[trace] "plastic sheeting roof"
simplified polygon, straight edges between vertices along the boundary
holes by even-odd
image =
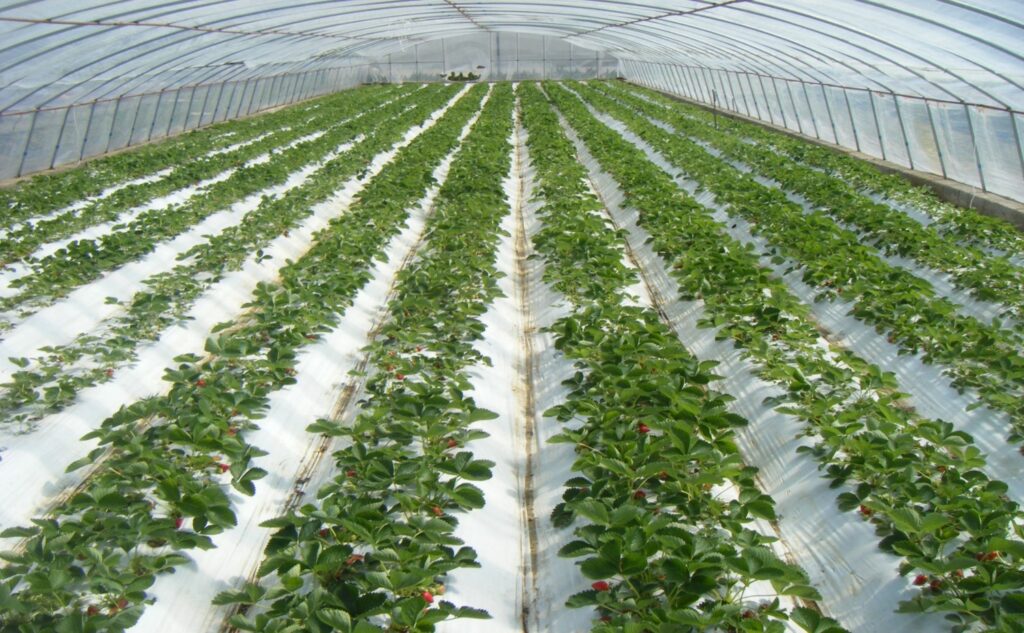
[[[191,84],[219,82],[360,63],[413,44],[448,36],[485,31],[516,31],[559,36],[578,46],[607,51],[619,58],[671,62],[705,68],[752,72],[771,76],[1024,110],[1024,2],[1018,0],[687,0],[638,1],[582,0],[577,2],[462,0],[232,0],[216,1],[106,0],[0,1],[0,112],[76,103]]]

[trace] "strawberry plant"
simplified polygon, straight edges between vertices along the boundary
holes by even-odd
[[[313,206],[328,198],[383,150],[401,138],[407,128],[419,122],[450,98],[450,91],[434,91],[420,95],[414,107],[397,113],[388,108],[368,113],[360,119],[355,131],[369,134],[348,151],[329,161],[303,184],[276,198],[266,198],[239,222],[178,257],[183,263],[146,281],[147,290],[136,294],[127,304],[125,311],[67,344],[44,349],[45,356],[19,360],[20,367],[0,392],[0,411],[6,422],[25,424],[63,408],[72,402],[80,390],[113,377],[113,369],[134,360],[137,348],[142,342],[156,339],[167,327],[181,320],[200,295],[224,277],[227,272],[240,268],[251,255],[309,215]]]
[[[800,417],[818,442],[814,448],[801,449],[816,458],[834,486],[848,486],[839,498],[840,511],[855,511],[875,525],[880,547],[905,559],[900,572],[926,571],[941,577],[945,590],[937,592],[930,585],[936,576],[926,578],[927,589],[905,608],[947,612],[960,627],[979,622],[998,625],[1015,620],[1012,601],[1003,607],[1004,596],[1012,594],[1020,572],[1020,561],[1001,560],[997,571],[975,555],[1020,537],[1020,508],[1006,496],[1006,485],[981,474],[985,462],[967,434],[955,431],[949,423],[921,418],[901,404],[895,380],[848,351],[818,346],[819,334],[806,308],[760,265],[756,254],[730,238],[711,214],[683,192],[637,148],[591,116],[582,104],[558,88],[551,91],[579,133],[586,139],[603,167],[615,178],[640,214],[640,224],[651,234],[654,248],[670,265],[685,299],[701,299],[708,314],[702,325],[716,328],[763,366],[761,376],[786,388],[787,395],[776,400],[780,410]],[[980,582],[994,574],[1010,583]]]
[[[308,430],[343,437],[345,447],[333,455],[340,475],[317,491],[317,502],[301,506],[298,511],[263,524],[277,530],[271,539],[258,575],[276,574],[281,588],[267,590],[255,585],[221,596],[218,601],[250,605],[256,616],[236,615],[230,622],[240,630],[275,631],[304,624],[309,614],[328,607],[346,615],[346,631],[433,631],[436,623],[446,619],[487,617],[486,613],[433,598],[443,590],[444,575],[459,567],[477,567],[476,553],[453,534],[458,513],[484,507],[483,492],[470,482],[489,479],[493,462],[475,459],[467,447],[486,433],[468,428],[471,423],[497,417],[462,394],[470,388],[466,369],[485,360],[471,344],[482,336],[481,316],[498,293],[494,263],[499,221],[509,211],[500,180],[510,167],[511,89],[505,84],[497,87],[455,157],[446,180],[441,186],[424,234],[429,236],[412,265],[400,271],[387,319],[368,348],[370,374],[359,414],[349,427],[321,420]],[[261,594],[258,602],[248,598],[249,592]]]
[[[260,190],[284,183],[293,172],[315,162],[357,134],[357,123],[349,123],[329,131],[318,138],[302,142],[276,156],[273,161],[236,169],[230,177],[209,187],[201,194],[180,205],[146,211],[122,227],[97,239],[76,241],[32,264],[32,273],[11,281],[10,286],[20,289],[18,294],[0,300],[0,310],[7,311],[19,307],[22,317],[68,294],[74,289],[99,277],[103,273],[123,265],[152,251],[160,242],[177,236],[205,218]],[[406,104],[397,101],[384,108],[397,114]]]
[[[82,166],[51,174],[41,174],[20,182],[13,187],[0,189],[0,226],[11,227],[18,223],[58,211],[63,207],[101,193],[104,189],[117,187],[168,168],[184,165],[197,157],[307,119],[311,113],[328,115],[346,107],[350,98],[360,100],[366,95],[387,95],[394,89],[389,87],[367,87],[318,98],[308,102],[254,117],[223,122],[179,135],[160,142],[144,145],[127,152],[91,159]]]
[[[405,218],[404,205],[383,213],[387,198],[414,181],[407,170],[423,161],[423,153],[447,137],[452,145],[459,129],[478,107],[484,85],[457,102],[439,122],[410,145],[373,180],[348,213],[332,221],[306,256],[282,269],[279,283],[258,285],[248,313],[208,339],[205,357],[195,354],[180,355],[165,376],[172,386],[166,395],[137,402],[119,411],[88,436],[98,439],[101,446],[69,469],[93,465],[93,472],[70,499],[29,527],[8,528],[2,536],[27,540],[15,551],[2,554],[8,565],[0,570],[5,608],[0,614],[0,628],[44,632],[69,627],[82,620],[92,631],[119,631],[136,621],[149,598],[145,591],[159,574],[187,562],[185,550],[213,546],[210,537],[235,522],[227,486],[250,495],[265,472],[251,464],[261,451],[245,442],[245,433],[262,417],[269,393],[293,382],[296,351],[312,342],[308,335],[331,327],[369,277],[367,270]],[[56,581],[38,582],[53,569],[69,570]],[[124,599],[128,606],[113,612],[107,607]],[[421,192],[430,180],[428,171],[420,174]],[[228,473],[220,473],[222,463],[230,464]]]
[[[766,145],[793,159],[845,180],[852,186],[919,209],[933,218],[939,231],[960,241],[966,245],[1000,250],[1009,255],[1024,255],[1024,235],[1009,223],[1001,219],[983,215],[975,210],[942,201],[930,188],[915,185],[899,175],[883,173],[869,163],[850,156],[843,152],[805,142],[760,126],[736,120],[719,118],[720,127],[757,143]],[[706,111],[670,99],[654,91],[637,86],[607,82],[601,85],[619,94],[632,94],[641,95],[650,101],[686,114],[693,119],[707,123],[712,117]]]
[[[551,441],[574,443],[578,455],[563,499],[551,519],[558,526],[574,525],[577,539],[564,546],[559,555],[584,558],[579,568],[594,584],[569,599],[568,607],[595,607],[598,617],[592,630],[709,630],[780,631],[789,617],[778,596],[812,599],[819,597],[801,570],[779,559],[769,548],[774,539],[755,530],[754,519],[775,519],[773,501],[755,487],[755,469],[744,466],[734,444],[733,429],[746,421],[724,409],[729,397],[709,390],[714,363],[704,363],[691,356],[654,310],[624,305],[624,289],[636,276],[622,264],[622,234],[597,228],[607,221],[600,214],[601,205],[584,183],[587,175],[552,111],[532,85],[520,89],[531,157],[537,170],[543,225],[534,244],[546,263],[545,277],[574,304],[574,312],[553,324],[558,350],[576,361],[579,372],[566,383],[573,389],[567,401],[544,413],[566,423],[565,430]],[[738,492],[736,500],[720,499],[720,486],[732,487]],[[756,601],[760,585],[771,586],[770,601]],[[822,617],[819,630],[843,630],[833,621]],[[590,277],[576,274],[583,267]]]
[[[781,188],[797,193],[818,209],[857,231],[863,240],[887,254],[906,257],[934,270],[949,274],[954,283],[980,300],[997,302],[1007,307],[1002,317],[1024,323],[1024,271],[1004,258],[990,255],[976,248],[961,246],[932,228],[923,226],[905,214],[870,199],[842,180],[803,165],[762,145],[746,143],[734,134],[717,130],[709,124],[652,104],[639,98],[616,94],[629,106],[643,114],[670,123],[677,132],[710,144],[726,157],[750,166],[757,173],[778,183]],[[592,95],[601,93],[586,91]]]
[[[803,282],[821,289],[817,300],[841,299],[852,302],[851,314],[883,332],[906,353],[920,353],[924,362],[942,364],[955,389],[976,391],[981,402],[1008,415],[1011,424],[1010,441],[1024,440],[1024,357],[1019,336],[998,327],[998,321],[988,326],[973,318],[957,314],[955,304],[936,296],[932,288],[925,282],[880,260],[870,249],[858,243],[856,237],[819,212],[806,214],[780,191],[768,188],[687,138],[671,134],[623,106],[590,90],[586,92],[596,105],[620,117],[635,132],[702,187],[712,192],[729,213],[745,218],[773,248],[769,255],[787,259],[803,270]]]
[[[336,107],[327,109],[309,120],[291,121],[291,125],[285,125],[286,121],[278,121],[278,128],[252,143],[231,151],[196,157],[184,161],[162,178],[122,188],[103,198],[49,217],[40,218],[8,231],[5,240],[0,246],[0,266],[25,258],[34,259],[30,256],[38,246],[70,236],[83,229],[116,219],[124,213],[177,190],[210,178],[217,177],[244,166],[251,160],[268,153],[279,151],[315,131],[333,128],[375,107],[392,94],[370,91],[356,94]],[[303,113],[297,112],[290,118],[299,119]],[[406,89],[398,94],[410,95],[412,90]]]

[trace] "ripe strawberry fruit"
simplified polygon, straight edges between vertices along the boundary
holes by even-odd
[[[220,472],[223,473],[227,472],[230,468],[229,464],[223,463],[219,463],[218,466]]]
[[[922,586],[928,582],[927,576],[923,575],[917,575],[912,583],[917,586]]]
[[[175,520],[175,528],[177,529],[181,529],[184,523],[184,521],[183,517],[176,517]]]
[[[93,605],[89,605],[86,611],[87,616],[95,616],[99,614],[99,609],[97,606]]]
[[[447,447],[450,448],[454,448],[458,446],[458,442],[453,438],[449,438],[447,441]]]
[[[640,434],[646,434],[650,432],[650,428],[645,424],[643,423],[639,423],[637,429]]]
[[[999,552],[995,551],[992,551],[985,555],[985,556],[984,560],[989,561],[996,560],[999,556]]]
[[[196,381],[196,386],[201,388],[206,386],[207,384],[205,380],[201,378]]]
[[[600,592],[610,591],[610,586],[608,582],[601,580],[603,581],[596,581],[591,585],[594,590]]]
[[[741,617],[744,619],[752,619],[755,617],[755,613],[751,610],[747,610],[743,612]]]
[[[860,514],[866,517],[872,516],[873,512],[871,509],[864,505],[860,505],[859,510]]]
[[[669,476],[668,472],[663,470],[659,473],[658,478],[662,481],[666,481],[669,477]]]
[[[424,600],[429,604],[433,603],[434,599],[433,594],[432,596],[431,592],[424,590],[421,595]]]
[[[321,538],[325,538],[329,536],[330,532],[327,528],[321,528],[318,533]]]
[[[354,478],[357,476],[357,472],[353,469],[347,469],[345,475],[349,478]]]
[[[105,373],[108,378],[111,378],[113,375],[115,370],[108,368]]]
[[[436,516],[439,517],[443,515],[443,511],[441,507],[436,505],[434,505],[431,509],[432,513]]]
[[[348,556],[346,560],[346,565],[350,566],[355,564],[364,560],[364,556],[359,554],[353,554]]]
[[[930,586],[931,589],[936,592],[941,591],[942,581],[939,579],[935,579],[931,581]]]
[[[646,498],[646,493],[642,490],[638,490],[633,494],[634,499],[641,500]]]
[[[396,380],[401,381],[403,381],[405,379],[405,375],[401,373],[396,373],[395,376]]]
[[[127,599],[123,598],[121,598],[116,602],[118,609],[122,610],[128,607],[128,603]]]
[[[233,426],[227,429],[227,435],[230,437],[234,437],[236,436],[238,432],[238,428]]]
[[[608,623],[612,621],[612,620],[611,616],[605,615],[604,615],[599,618],[600,622]]]

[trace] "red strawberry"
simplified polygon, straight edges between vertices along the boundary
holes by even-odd
[[[741,617],[744,619],[752,619],[755,617],[755,613],[751,610],[747,610],[743,612]]]
[[[930,582],[930,587],[932,590],[937,592],[941,590],[942,582],[940,579],[935,579]]]
[[[666,481],[669,477],[669,476],[668,472],[663,470],[659,473],[658,478],[662,481]]]
[[[405,375],[401,373],[396,373],[395,376],[396,380],[401,381],[403,381],[405,379]]]
[[[179,516],[175,518],[175,528],[177,529],[181,529],[184,523],[184,518]]]
[[[641,500],[646,498],[646,493],[642,490],[638,490],[633,494],[634,499]]]
[[[611,616],[605,615],[604,615],[599,618],[600,622],[608,623],[612,621],[612,620]]]
[[[415,350],[417,351],[415,352],[422,352],[424,348],[421,346],[416,346]]]
[[[108,368],[105,373],[108,378],[111,378],[114,374],[114,370],[110,368]]]
[[[121,598],[116,602],[118,609],[124,610],[123,609],[127,608],[128,604],[129,604],[126,598]]]
[[[450,448],[454,448],[458,446],[458,442],[454,439],[450,437],[447,441],[447,447]]]
[[[917,586],[921,586],[925,585],[928,581],[928,577],[924,575],[917,575],[912,583]]]
[[[348,556],[346,560],[346,565],[350,566],[355,564],[364,560],[364,556],[359,554],[353,554]]]
[[[329,536],[330,532],[327,528],[321,528],[318,533],[321,538],[326,538]]]
[[[348,469],[345,474],[349,478],[354,478],[358,475],[357,474],[356,470],[352,469]]]
[[[433,505],[435,506],[432,506],[431,510],[434,515],[439,517],[443,515],[443,511],[441,507],[437,505]]]
[[[650,432],[650,428],[645,424],[643,423],[639,423],[637,429],[640,434],[646,434]]]
[[[99,609],[97,606],[93,605],[89,605],[86,611],[87,616],[95,616],[99,614]]]
[[[230,468],[229,464],[223,463],[219,463],[218,467],[221,473],[223,473],[227,472]]]
[[[984,560],[989,561],[996,560],[999,556],[999,552],[995,551],[992,551],[985,555],[985,556]]]
[[[205,380],[201,378],[196,381],[196,386],[201,388],[206,386],[207,384]]]
[[[231,437],[235,437],[236,436],[238,432],[238,428],[233,426],[232,426],[227,429],[227,435]]]
[[[434,599],[433,594],[432,596],[431,592],[425,590],[421,593],[421,597],[429,604],[433,603]]]
[[[871,509],[864,505],[860,505],[859,507],[859,511],[863,516],[868,517],[872,516],[873,512]]]
[[[594,590],[600,592],[610,591],[610,586],[608,582],[601,580],[603,581],[596,581],[591,585]]]
[[[963,570],[959,569],[952,571],[952,575],[956,578],[960,579],[964,578],[964,574]]]

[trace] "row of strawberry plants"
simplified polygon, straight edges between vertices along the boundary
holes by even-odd
[[[410,266],[399,273],[388,317],[367,349],[370,374],[357,418],[347,427],[325,419],[312,425],[309,431],[342,438],[343,448],[332,455],[339,475],[319,489],[316,501],[263,525],[274,529],[258,576],[276,576],[278,582],[270,591],[257,584],[218,597],[219,602],[244,604],[255,617],[235,616],[230,621],[239,629],[264,632],[293,630],[330,631],[433,631],[437,622],[458,617],[488,617],[485,612],[434,599],[443,592],[445,574],[461,567],[477,567],[476,553],[454,534],[458,513],[484,507],[483,491],[469,482],[490,479],[493,462],[475,459],[468,446],[487,433],[469,428],[473,422],[497,417],[463,394],[470,388],[468,369],[487,360],[472,346],[484,333],[480,319],[499,292],[495,264],[499,222],[509,209],[500,180],[510,169],[511,87],[499,84],[452,163],[446,181],[441,185],[425,230],[426,240]]]
[[[821,213],[804,214],[802,207],[789,201],[781,191],[766,187],[688,139],[671,134],[613,100],[587,92],[592,103],[622,120],[634,133],[664,155],[676,167],[713,194],[729,213],[745,217],[775,250],[775,254],[790,259],[803,269],[803,281],[820,289],[819,300],[842,299],[853,303],[851,314],[888,335],[889,343],[898,344],[905,353],[920,353],[926,363],[940,362],[956,389],[976,389],[981,402],[1009,416],[1012,442],[1024,439],[1024,352],[1016,335],[957,313],[955,304],[937,296],[927,283],[880,260],[874,251],[858,242],[855,235],[842,229]]]
[[[31,264],[32,272],[11,282],[11,286],[19,289],[18,293],[0,300],[0,310],[7,312],[17,309],[20,317],[24,317],[68,294],[74,289],[94,280],[105,273],[153,251],[160,242],[173,238],[214,213],[228,209],[235,203],[262,190],[286,182],[293,173],[322,159],[342,144],[364,132],[367,127],[360,118],[332,129],[314,140],[308,140],[278,154],[270,161],[237,169],[229,178],[214,185],[182,204],[146,211],[125,225],[99,238],[74,241],[63,248]],[[396,114],[406,109],[407,104],[399,100],[386,106],[381,111]],[[452,88],[434,88],[450,92]]]
[[[847,351],[821,348],[817,329],[806,307],[760,265],[758,255],[730,237],[710,213],[682,191],[637,148],[595,119],[572,96],[557,97],[582,135],[593,139],[598,159],[626,192],[627,202],[639,211],[641,226],[651,234],[655,250],[669,264],[684,300],[701,300],[707,313],[701,325],[715,328],[760,365],[762,378],[780,385],[786,393],[773,401],[782,411],[801,418],[816,446],[801,450],[815,457],[833,485],[849,487],[838,497],[840,511],[856,511],[875,526],[881,548],[902,558],[901,574],[915,574],[922,593],[904,604],[903,609],[948,612],[956,622],[968,626],[979,621],[1000,631],[1020,621],[1015,592],[1024,587],[1024,546],[1020,544],[1022,511],[1006,495],[1007,485],[983,475],[984,460],[968,435],[941,421],[924,419],[903,406],[894,378]]]
[[[79,167],[52,174],[37,175],[10,188],[0,189],[0,226],[7,227],[30,218],[50,213],[75,202],[99,194],[105,189],[170,168],[181,165],[198,156],[276,129],[319,110],[328,110],[344,103],[359,93],[381,91],[375,87],[326,96],[307,103],[251,118],[228,121],[124,152],[91,160]]]
[[[150,599],[145,592],[157,576],[187,562],[186,550],[213,546],[211,536],[236,523],[225,478],[241,493],[254,495],[255,481],[266,474],[250,463],[261,451],[245,442],[245,435],[263,415],[270,393],[294,382],[296,353],[332,326],[370,277],[369,268],[404,221],[405,211],[431,183],[427,161],[436,162],[457,143],[459,132],[477,109],[486,89],[483,85],[461,98],[438,122],[408,146],[372,180],[348,213],[332,221],[303,258],[282,269],[279,283],[258,285],[249,312],[208,339],[205,358],[195,354],[180,355],[165,376],[172,386],[166,395],[140,401],[121,410],[86,437],[98,439],[100,446],[68,470],[94,463],[94,471],[69,499],[29,527],[6,529],[3,538],[28,538],[18,550],[1,554],[8,564],[0,570],[0,630],[70,633],[124,630],[135,622]]]
[[[915,185],[899,175],[884,173],[869,163],[833,149],[819,146],[747,122],[718,118],[722,129],[732,131],[756,143],[764,144],[793,159],[843,179],[858,190],[866,191],[915,208],[932,217],[938,230],[967,245],[1000,250],[1010,255],[1024,255],[1024,234],[1006,221],[981,214],[975,210],[944,202],[929,188]],[[706,123],[711,120],[711,115],[702,109],[673,100],[655,91],[637,86],[620,84],[617,91],[627,90]]]
[[[289,125],[269,134],[255,142],[231,151],[204,156],[194,156],[185,160],[163,178],[123,188],[110,195],[79,208],[75,208],[51,217],[24,224],[19,228],[8,231],[0,245],[0,266],[31,256],[40,245],[70,236],[86,228],[115,220],[125,212],[189,186],[242,167],[251,160],[298,141],[309,134],[345,119],[356,117],[370,108],[379,105],[395,91],[360,91],[334,107],[321,109],[318,116],[307,119],[302,113],[294,113]]]
[[[789,618],[811,631],[842,631],[838,624],[805,607],[786,613],[777,596],[819,599],[802,570],[779,559],[769,546],[776,539],[757,532],[754,519],[776,519],[773,501],[755,487],[756,470],[744,465],[735,445],[734,432],[747,421],[725,410],[730,397],[710,390],[712,364],[693,357],[653,309],[625,305],[625,288],[636,280],[636,273],[622,264],[622,232],[611,230],[601,212],[603,206],[585,184],[587,175],[554,113],[534,86],[520,88],[531,159],[536,167],[543,225],[533,242],[546,263],[545,278],[571,301],[575,311],[552,325],[558,350],[575,361],[579,372],[568,382],[573,389],[566,402],[544,413],[566,423],[566,429],[551,440],[575,444],[578,456],[562,502],[555,510],[553,522],[564,527],[579,519],[587,521],[573,530],[577,538],[563,547],[559,555],[585,558],[580,565],[582,573],[595,581],[590,589],[568,599],[571,607],[595,606],[599,615],[592,631],[694,630],[781,631]],[[716,487],[731,486],[738,492],[734,500],[722,500]],[[770,583],[774,591],[771,601],[758,601],[761,585]]]
[[[328,162],[305,183],[277,198],[266,198],[239,222],[178,257],[184,262],[145,281],[146,289],[133,296],[121,313],[101,324],[96,330],[82,334],[69,343],[43,349],[44,355],[14,360],[21,369],[12,374],[10,381],[0,385],[0,416],[6,424],[25,424],[62,409],[73,402],[80,390],[111,379],[117,367],[135,360],[137,348],[144,342],[154,340],[168,327],[180,321],[200,296],[230,271],[239,269],[254,253],[260,258],[262,249],[274,238],[285,233],[311,214],[314,206],[330,197],[349,179],[371,162],[375,156],[399,140],[409,127],[419,123],[451,97],[448,92],[425,93],[412,108],[396,115],[388,110],[371,111],[361,118],[360,125],[370,131],[366,137],[346,152]]]
[[[907,257],[926,267],[949,274],[955,285],[980,300],[1000,303],[1008,308],[1002,315],[1024,324],[1024,271],[1003,257],[992,256],[977,248],[962,246],[933,228],[924,226],[903,213],[872,200],[844,181],[779,154],[768,146],[747,143],[731,131],[724,131],[669,108],[653,104],[622,89],[610,90],[611,84],[601,84],[618,99],[647,116],[670,124],[677,132],[707,143],[728,158],[747,165],[758,174],[775,182],[783,189],[800,195],[817,209],[823,211],[857,232],[870,244],[886,254]]]

